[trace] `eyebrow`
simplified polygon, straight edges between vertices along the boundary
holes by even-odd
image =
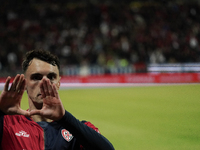
[[[31,76],[42,75],[41,73],[34,73],[29,76]]]
[[[47,74],[47,78],[50,74],[50,76],[54,76],[57,77],[57,74],[55,72],[51,72]],[[30,75],[32,76],[30,77],[34,76],[38,76],[42,75],[43,77],[43,74],[39,73],[34,73]]]
[[[49,76],[49,75],[57,77],[57,74],[54,72],[50,72],[50,74],[49,72],[47,76]]]

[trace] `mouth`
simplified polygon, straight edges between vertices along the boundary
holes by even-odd
[[[39,93],[38,95],[37,93],[37,97],[41,97],[43,95]]]

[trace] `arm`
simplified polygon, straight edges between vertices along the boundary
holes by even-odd
[[[12,77],[7,77],[4,87],[4,88],[0,95],[0,142],[1,144],[3,133],[3,125],[4,115],[9,115],[20,114],[24,115],[29,116],[29,112],[26,111],[21,109],[20,104],[22,97],[23,94],[25,89],[25,81],[23,73],[22,75],[19,75],[18,73],[14,79],[12,84],[10,88],[9,89],[9,85],[11,78]]]
[[[3,123],[4,115],[5,115],[0,109],[0,145],[1,145],[3,133]]]
[[[112,145],[107,139],[97,132],[83,123],[78,120],[71,114],[65,110],[61,101],[59,97],[58,92],[55,85],[50,83],[49,79],[47,79],[43,78],[41,82],[40,88],[43,99],[43,106],[41,110],[32,110],[30,111],[30,115],[40,115],[46,118],[51,119],[56,121],[72,133],[83,146],[84,147],[88,150],[114,150],[113,146]]]
[[[57,122],[62,125],[65,128],[71,132],[83,146],[84,147],[89,150],[114,150],[114,148],[110,142],[103,136],[94,130],[78,120],[71,114],[69,112],[65,111],[65,114],[62,119]]]

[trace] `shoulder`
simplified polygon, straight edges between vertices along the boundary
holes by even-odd
[[[39,127],[39,125],[30,118],[26,117],[23,115],[4,115],[3,122],[3,126],[8,126],[6,127],[13,126],[28,127],[36,126]]]
[[[19,121],[27,119],[26,118],[26,117],[22,115],[4,115],[4,120],[6,121],[10,121],[15,122],[15,121],[19,122]]]
[[[97,132],[100,133],[99,129],[93,124],[91,122],[87,121],[80,121],[83,123]]]

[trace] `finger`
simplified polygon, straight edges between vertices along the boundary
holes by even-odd
[[[12,108],[8,108],[6,111],[6,114],[13,115],[21,115],[30,116],[30,112],[22,109],[19,107],[10,107]]]
[[[21,86],[23,82],[24,78],[24,77],[23,73],[22,76],[21,74],[18,82],[16,86],[16,90],[18,93],[21,89]]]
[[[44,84],[43,84],[45,95],[48,96],[50,95],[48,87],[48,80],[44,79]]]
[[[49,95],[54,97],[55,96],[53,88],[53,86],[50,81],[51,80],[47,80],[48,93],[51,94]]]
[[[58,92],[55,84],[53,84],[53,88],[54,96],[57,98],[59,98]]]
[[[18,91],[18,92],[21,96],[23,94],[25,90],[26,80],[24,78],[21,83],[20,88]]]
[[[40,115],[41,114],[41,110],[31,110],[30,112],[30,116],[35,115]]]
[[[46,96],[44,91],[43,80],[42,81],[40,84],[40,90],[42,97],[43,98],[47,97]]]
[[[30,116],[30,112],[25,110],[22,110],[21,108],[19,109],[18,109],[17,113],[21,115],[23,115],[29,117]]]
[[[18,83],[20,76],[21,75],[17,74],[13,81],[13,82],[10,89],[11,91],[15,91],[16,90],[16,86]]]
[[[5,83],[4,87],[4,91],[8,91],[9,85],[11,78],[12,77],[8,76]]]

